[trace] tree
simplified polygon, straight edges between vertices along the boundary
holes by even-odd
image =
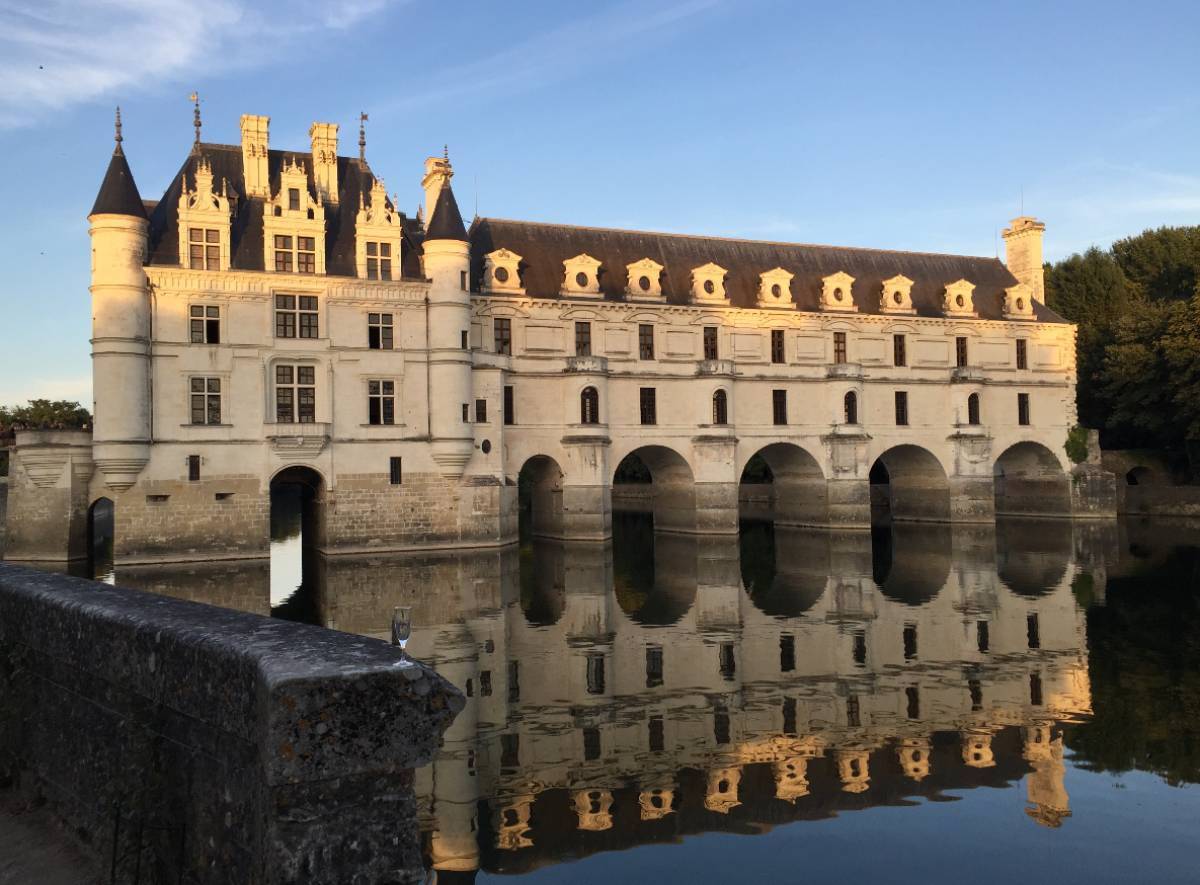
[[[77,430],[90,428],[92,419],[90,413],[78,403],[64,400],[54,401],[43,399],[33,399],[23,406],[7,407],[0,406],[0,432],[25,429],[62,430]]]
[[[1142,296],[1153,300],[1191,298],[1200,280],[1200,227],[1163,227],[1117,241],[1112,245],[1112,255],[1126,277]]]

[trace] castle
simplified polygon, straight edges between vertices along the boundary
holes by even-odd
[[[299,483],[306,489],[308,540],[329,553],[504,545],[515,539],[522,507],[537,534],[571,540],[605,539],[614,506],[652,509],[656,531],[736,533],[740,506],[756,496],[781,524],[863,530],[883,511],[889,519],[987,523],[997,514],[1112,515],[1088,497],[1099,481],[1073,482],[1063,443],[1075,420],[1075,328],[1044,305],[1041,222],[1020,216],[1004,232],[1007,260],[612,230],[486,218],[464,224],[451,184],[453,169],[446,154],[425,161],[423,210],[406,216],[366,160],[362,132],[358,157],[339,155],[337,124],[313,123],[309,152],[271,148],[268,117],[244,115],[239,146],[196,142],[161,199],[143,200],[125,155],[118,117],[116,146],[91,213],[94,421],[91,434],[22,435],[13,458],[7,555],[11,558],[68,558],[82,553],[90,507],[102,499],[113,502],[117,563],[267,555],[272,484]]]

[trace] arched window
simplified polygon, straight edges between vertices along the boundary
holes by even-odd
[[[583,389],[580,395],[580,420],[582,424],[599,424],[599,397],[596,388],[590,386]]]
[[[968,424],[973,425],[978,425],[981,423],[980,418],[980,412],[979,395],[973,392],[968,398],[967,404],[968,410]]]
[[[727,394],[723,389],[719,389],[713,395],[713,425],[726,425],[728,421]]]
[[[844,401],[844,408],[845,424],[854,425],[858,424],[857,405],[857,397],[854,391],[850,391],[845,394]]]

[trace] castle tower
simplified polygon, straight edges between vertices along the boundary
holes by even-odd
[[[423,245],[424,274],[430,282],[429,299],[429,360],[431,403],[432,455],[442,474],[451,480],[460,478],[474,450],[474,434],[471,422],[472,394],[472,369],[470,347],[469,246],[466,232],[447,174],[430,216]]]
[[[1030,216],[1022,216],[1013,220],[1010,225],[1002,233],[1005,243],[1006,256],[1005,263],[1011,273],[1022,283],[1030,287],[1032,300],[1045,304],[1043,257],[1043,240],[1045,229],[1045,224]]]
[[[92,252],[91,271],[94,421],[93,457],[109,488],[120,491],[132,486],[149,459],[151,431],[149,346],[151,325],[150,302],[147,279],[143,266],[149,224],[145,209],[123,151],[120,118],[118,108],[114,152],[89,217]]]

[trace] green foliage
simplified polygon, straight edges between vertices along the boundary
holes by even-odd
[[[1088,432],[1086,428],[1076,425],[1070,429],[1064,446],[1066,453],[1072,462],[1076,464],[1082,463],[1087,460],[1088,453],[1087,438]]]
[[[25,429],[34,430],[76,430],[89,428],[92,420],[90,413],[77,402],[35,399],[22,406],[8,407],[0,406],[0,432]]]
[[[1148,230],[1139,235],[1117,241],[1112,246],[1112,254],[1125,276],[1143,297],[1154,300],[1185,299],[1192,297],[1200,280],[1200,227],[1163,228]]]

